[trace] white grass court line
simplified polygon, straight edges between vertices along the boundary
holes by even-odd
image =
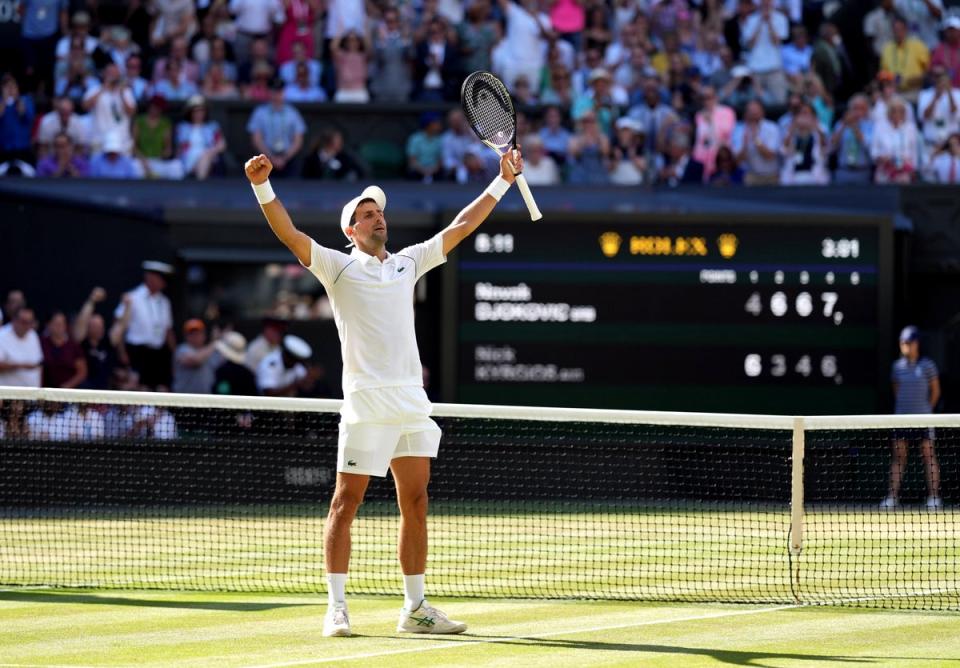
[[[804,607],[800,605],[784,605],[743,611],[729,611],[675,618],[626,623],[588,628],[582,628],[520,636],[499,636],[467,641],[450,641],[446,644],[427,647],[415,647],[325,658],[304,659],[293,661],[265,664],[250,665],[244,668],[281,668],[296,666],[341,662],[420,652],[435,651],[457,647],[486,644],[508,641],[536,640],[545,638],[639,627],[670,624],[739,616],[760,614]]]

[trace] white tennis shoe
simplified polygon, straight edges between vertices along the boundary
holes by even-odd
[[[464,623],[450,620],[445,613],[433,607],[425,599],[416,610],[410,611],[402,608],[397,627],[397,633],[456,634],[465,632],[468,626]]]
[[[888,496],[880,502],[879,507],[882,510],[894,510],[899,507],[899,503],[898,499],[892,496]]]
[[[351,632],[348,613],[345,604],[339,603],[328,607],[324,620],[323,627],[323,635],[326,637],[347,637],[351,636]]]

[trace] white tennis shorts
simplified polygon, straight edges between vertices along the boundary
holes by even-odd
[[[342,406],[338,446],[338,472],[385,476],[392,459],[402,457],[437,457],[441,433],[439,426],[429,417],[432,407],[423,387],[403,386],[367,389],[353,392],[347,395]]]

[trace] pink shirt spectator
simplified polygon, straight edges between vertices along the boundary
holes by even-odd
[[[552,5],[549,12],[550,21],[553,27],[558,33],[563,34],[579,33],[585,28],[585,12],[581,2],[574,0],[556,0]]]
[[[276,56],[277,62],[281,64],[293,59],[293,43],[302,43],[306,50],[306,58],[310,59],[314,58],[315,48],[313,34],[313,27],[318,15],[317,0],[284,0],[284,13],[285,19],[280,29],[277,43]]]
[[[713,101],[708,103],[713,109],[703,109],[695,114],[696,134],[692,157],[703,164],[705,180],[709,180],[716,168],[716,156],[721,146],[730,146],[736,122],[736,115],[733,109],[724,105],[716,104],[714,96]],[[712,89],[706,88],[704,94],[715,95]]]
[[[344,93],[366,92],[367,71],[368,71],[366,52],[339,51],[334,57],[337,85],[337,98],[342,98]]]
[[[944,68],[950,76],[953,87],[960,87],[960,44],[953,46],[946,42],[941,42],[934,50],[931,58],[930,69],[939,66]]]

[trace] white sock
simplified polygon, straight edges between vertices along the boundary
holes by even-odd
[[[420,606],[424,599],[425,577],[424,573],[416,575],[404,575],[404,608],[409,611],[414,611]]]
[[[328,591],[328,604],[332,606],[337,603],[345,604],[345,589],[347,578],[347,573],[327,573]]]

